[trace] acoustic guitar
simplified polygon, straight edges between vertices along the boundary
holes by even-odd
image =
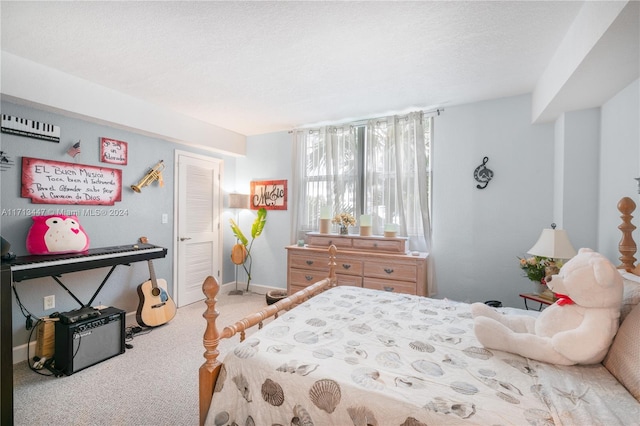
[[[167,282],[163,279],[157,279],[152,261],[148,259],[148,264],[150,275],[150,279],[139,285],[137,289],[139,297],[139,303],[136,315],[137,322],[142,326],[149,327],[154,327],[162,325],[168,322],[174,318],[177,309],[175,304],[166,291],[167,287]],[[145,243],[146,239],[140,241]]]

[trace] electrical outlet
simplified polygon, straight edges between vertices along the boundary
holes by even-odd
[[[44,310],[47,310],[55,308],[55,295],[52,295],[44,297],[44,301],[43,306],[44,304]]]

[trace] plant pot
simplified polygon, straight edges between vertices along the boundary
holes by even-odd
[[[266,301],[267,305],[270,305],[275,303],[287,297],[287,295],[288,295],[286,291],[277,290],[273,290],[266,293]]]
[[[532,282],[534,286],[534,294],[540,295],[547,290],[547,286],[537,281],[532,281]]]

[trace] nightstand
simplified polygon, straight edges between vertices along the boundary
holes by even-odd
[[[531,310],[528,305],[528,301],[533,301],[539,303],[538,311],[541,311],[545,307],[554,303],[554,301],[540,295],[531,293],[523,293],[523,294],[518,295],[524,299],[525,307],[527,310]]]

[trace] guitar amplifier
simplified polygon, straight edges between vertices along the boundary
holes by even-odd
[[[55,368],[65,374],[69,375],[125,352],[125,311],[113,307],[109,307],[99,311],[100,315],[72,323],[65,324],[60,321],[56,322],[55,329]]]

